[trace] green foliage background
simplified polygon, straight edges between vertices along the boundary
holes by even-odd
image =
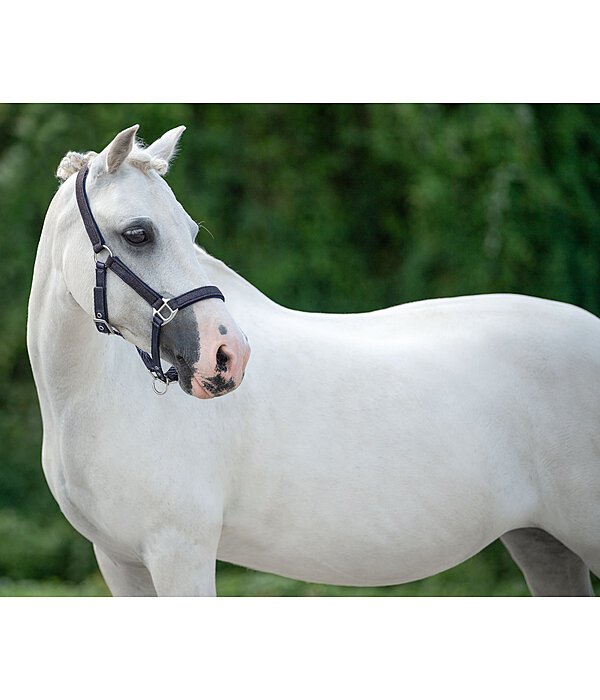
[[[492,292],[518,292],[571,302],[598,314],[600,310],[600,107],[593,105],[347,105],[5,104],[0,109],[0,591],[6,595],[106,595],[89,544],[66,523],[48,491],[40,466],[41,421],[25,347],[26,308],[36,247],[46,209],[58,185],[52,174],[66,150],[100,150],[123,128],[139,122],[141,137],[148,143],[179,123],[187,124],[180,154],[167,180],[193,218],[204,221],[215,239],[203,232],[198,241],[281,304],[309,311],[349,312],[364,311],[423,298]],[[346,589],[306,584],[219,564],[218,587],[222,595],[521,595],[527,592],[519,572],[497,542],[469,562],[423,582],[382,589]]]

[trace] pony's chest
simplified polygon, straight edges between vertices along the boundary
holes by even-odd
[[[91,492],[83,481],[76,477],[76,472],[70,467],[69,459],[63,459],[60,453],[55,453],[51,450],[45,449],[44,459],[42,460],[45,476],[49,487],[62,512],[69,522],[78,532],[91,541],[97,542],[101,540],[106,540],[109,534],[106,527],[98,526],[101,521],[102,505],[99,501],[93,503],[93,508],[90,513]]]
[[[96,543],[112,540],[114,544],[137,551],[149,534],[165,527],[194,530],[200,513],[220,513],[226,488],[215,477],[216,454],[205,451],[200,460],[187,442],[169,439],[169,434],[155,434],[152,424],[145,424],[123,415],[130,411],[136,415],[135,407],[125,408],[119,414],[106,412],[101,421],[88,410],[86,414],[90,420],[82,421],[72,414],[64,417],[56,430],[44,430],[49,437],[44,447],[44,469],[50,488],[66,517],[79,532]],[[73,413],[82,415],[77,408]]]
[[[45,424],[45,439],[43,455],[43,468],[50,489],[65,516],[82,535],[96,543],[117,540],[131,544],[139,540],[140,514],[157,505],[160,500],[159,491],[148,486],[142,489],[143,475],[143,448],[139,447],[136,458],[133,448],[118,449],[119,433],[114,434],[110,439],[103,439],[96,429],[80,424],[70,418],[51,431]]]

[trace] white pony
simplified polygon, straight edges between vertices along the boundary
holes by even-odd
[[[587,312],[566,304],[515,295],[493,295],[422,301],[371,313],[342,315],[301,313],[277,305],[220,262],[192,243],[197,229],[159,173],[165,173],[183,128],[173,129],[145,150],[136,144],[134,127],[123,131],[99,154],[67,154],[58,171],[64,182],[50,205],[38,249],[29,308],[28,346],[44,422],[43,465],[51,491],[71,524],[93,543],[101,571],[113,595],[214,595],[216,559],[303,580],[344,585],[388,585],[424,578],[458,564],[501,536],[535,595],[593,595],[588,569],[600,573],[600,320]],[[163,331],[161,351],[185,379],[159,398],[132,344],[149,350],[151,308],[109,270],[107,302],[110,322],[126,340],[97,333],[93,318],[94,256],[75,199],[75,172],[89,162],[87,191],[91,208],[108,247],[160,294],[175,295],[207,283],[219,286],[226,298],[201,301],[185,309]]]

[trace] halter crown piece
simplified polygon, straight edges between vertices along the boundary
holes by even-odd
[[[85,187],[89,167],[87,163],[78,173],[76,180],[76,199],[84,225],[93,247],[96,270],[96,283],[94,289],[94,320],[98,331],[105,334],[121,335],[118,331],[110,326],[107,308],[106,286],[107,272],[110,268],[114,272],[152,307],[151,355],[136,346],[138,352],[147,369],[153,377],[153,388],[156,393],[165,394],[170,382],[178,382],[178,373],[173,365],[166,373],[162,370],[160,356],[160,335],[162,326],[173,320],[179,310],[205,299],[218,298],[225,302],[224,294],[215,286],[205,286],[193,289],[174,298],[164,298],[148,285],[139,277],[108,248],[91,211]],[[104,250],[109,256],[103,261],[97,257]],[[164,390],[157,389],[157,382],[164,383]]]

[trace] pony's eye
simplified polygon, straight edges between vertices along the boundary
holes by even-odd
[[[140,245],[146,243],[149,239],[147,234],[145,230],[141,228],[137,228],[133,229],[129,229],[122,234],[126,241],[132,245]]]

